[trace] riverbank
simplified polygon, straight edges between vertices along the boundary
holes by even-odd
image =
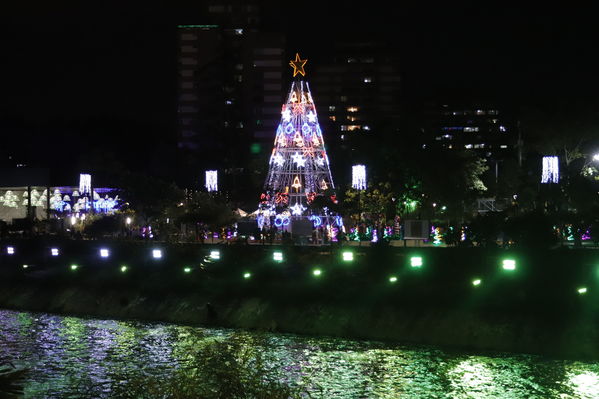
[[[582,250],[528,251],[510,251],[475,248],[289,247],[212,246],[39,240],[0,243],[0,308],[111,318],[154,320],[205,326],[216,326],[428,344],[472,350],[494,350],[579,358],[599,358],[599,332],[597,326],[599,311],[599,252]]]

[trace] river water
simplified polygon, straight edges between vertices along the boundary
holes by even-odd
[[[182,379],[172,379],[187,373],[193,373],[193,364],[204,361],[202,381],[216,381],[224,387],[234,387],[236,382],[227,382],[227,378],[241,378],[243,386],[249,387],[255,372],[271,375],[280,385],[293,387],[296,397],[334,398],[599,398],[599,362],[549,359],[538,356],[519,354],[457,352],[428,347],[322,337],[306,337],[287,334],[259,333],[220,329],[207,329],[169,324],[67,317],[48,314],[0,310],[0,361],[9,361],[17,367],[28,369],[24,386],[24,397],[29,398],[97,398],[120,397],[127,382],[150,379],[158,382],[153,388],[143,387],[148,397],[154,397],[150,390],[183,385]],[[219,373],[219,380],[209,376],[210,372]]]

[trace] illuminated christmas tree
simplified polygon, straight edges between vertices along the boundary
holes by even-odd
[[[285,104],[282,105],[281,120],[276,132],[275,142],[269,162],[269,169],[261,199],[261,213],[263,221],[267,222],[263,216],[276,217],[275,225],[285,224],[289,217],[310,217],[316,226],[327,223],[321,219],[330,216],[326,209],[314,209],[313,202],[322,195],[329,194],[327,200],[336,203],[335,195],[330,195],[334,185],[331,174],[322,132],[318,120],[315,105],[307,81],[303,80],[305,76],[304,66],[308,60],[302,60],[297,53],[295,60],[290,61],[295,79],[287,96]]]

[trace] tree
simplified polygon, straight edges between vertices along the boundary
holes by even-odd
[[[181,223],[192,223],[197,226],[199,224],[204,224],[214,231],[235,221],[235,216],[228,204],[221,198],[217,195],[205,192],[194,192],[191,196],[185,203],[182,214],[176,220]]]

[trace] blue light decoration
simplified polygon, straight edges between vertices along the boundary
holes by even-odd
[[[371,242],[378,242],[378,234],[376,229],[373,229],[372,233],[372,237]]]
[[[277,215],[275,219],[275,225],[276,227],[280,227],[289,225],[290,221],[289,217],[280,215]]]
[[[289,135],[290,135],[296,132],[295,131],[294,127],[292,123],[288,123],[285,129],[285,132]]]
[[[311,127],[307,124],[309,123],[304,123],[302,127],[302,131],[304,135],[309,137],[311,135],[312,131]]]
[[[314,227],[317,228],[321,226],[322,224],[322,220],[320,216],[318,216],[312,215],[310,218],[313,222]]]
[[[338,227],[343,227],[343,221],[341,216],[336,216],[335,219],[335,221]]]

